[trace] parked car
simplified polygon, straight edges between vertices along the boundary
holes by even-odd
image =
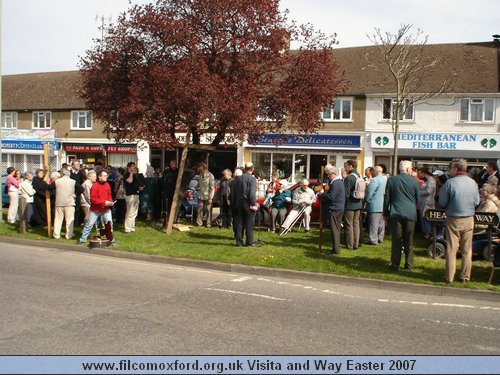
[[[270,225],[270,208],[264,204],[265,200],[265,196],[256,201],[260,204],[258,217],[256,221],[264,225]],[[311,218],[311,222],[315,223],[319,223],[320,219],[320,202],[318,198],[315,203],[313,203],[312,207]],[[310,179],[309,182],[309,187],[314,190],[318,185],[318,179]],[[291,191],[293,196],[294,191],[302,185],[298,182],[286,189]],[[293,204],[289,204],[288,211],[289,211],[293,208]]]
[[[2,182],[1,186],[2,196],[2,206],[4,207],[8,207],[9,205],[10,199],[9,195],[5,191],[6,182],[7,174],[2,174]]]

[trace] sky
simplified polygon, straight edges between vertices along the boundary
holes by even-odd
[[[500,0],[384,0],[380,1],[370,0],[341,1],[335,0],[281,0],[281,9],[289,9],[289,18],[301,23],[310,23],[316,28],[327,34],[337,34],[338,48],[372,45],[366,34],[373,34],[375,28],[394,33],[402,23],[413,25],[413,30],[421,29],[429,37],[428,44],[477,42],[492,40],[492,34],[500,34]],[[20,74],[25,73],[76,70],[81,56],[94,45],[93,39],[100,35],[99,26],[104,18],[106,23],[117,19],[117,15],[129,8],[129,0],[0,0],[2,6],[1,25],[1,74]],[[132,0],[133,3],[144,4],[151,0]]]

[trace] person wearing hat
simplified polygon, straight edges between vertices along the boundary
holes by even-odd
[[[255,222],[255,216],[259,206],[256,201],[256,178],[252,175],[254,171],[253,163],[247,162],[244,166],[244,172],[238,181],[240,194],[238,204],[238,208],[241,212],[242,230],[236,238],[237,246],[243,246],[243,232],[245,232],[246,237],[245,246],[250,247],[256,246],[253,241],[253,230]]]
[[[279,182],[279,190],[275,192],[272,199],[271,212],[272,222],[271,220],[272,230],[274,233],[276,229],[276,224],[278,221],[278,229],[285,220],[287,212],[288,205],[291,204],[292,198],[292,194],[290,190],[286,189],[287,185],[287,180],[284,179]]]
[[[436,170],[431,174],[438,177],[440,176],[443,176],[444,174],[444,172],[443,171],[438,169],[439,170]]]

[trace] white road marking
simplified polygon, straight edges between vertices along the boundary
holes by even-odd
[[[445,307],[488,310],[496,311],[500,311],[500,307],[484,306],[478,306],[458,304],[436,303],[421,301],[392,300],[389,299],[377,299],[378,302],[387,303],[403,304],[420,305],[426,306]],[[258,281],[262,281],[276,284],[303,288],[304,290],[315,291],[319,291],[323,293],[330,294],[338,295],[347,298],[363,299],[363,297],[353,295],[339,292],[335,292],[327,289],[325,290],[318,289],[314,287],[306,285],[297,284],[284,281],[278,281],[266,278],[257,278]]]
[[[200,288],[202,289],[211,291],[215,291],[234,294],[242,295],[261,298],[280,301],[291,301],[293,300],[275,297],[267,295],[243,292],[239,291],[223,289],[213,288]]]
[[[243,276],[245,277],[242,277],[230,280],[233,282],[243,282],[249,280],[253,279],[252,278],[247,276]]]
[[[481,326],[472,324],[460,323],[452,322],[448,321],[444,321],[428,319],[422,319],[422,321],[427,322],[429,322],[437,324],[451,325],[469,328],[474,328],[487,330],[492,331],[500,331],[500,328]]]
[[[488,306],[478,306],[458,304],[438,303],[434,303],[418,301],[391,300],[387,299],[379,299],[376,301],[387,303],[411,304],[416,305],[421,305],[441,307],[464,308],[470,309],[491,310],[496,311],[500,311],[500,308]]]

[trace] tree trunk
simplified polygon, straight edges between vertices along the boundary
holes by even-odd
[[[169,235],[171,234],[173,225],[177,210],[178,203],[179,199],[178,200],[179,192],[181,187],[182,179],[184,171],[187,158],[189,143],[190,145],[190,133],[189,129],[186,135],[186,140],[183,149],[177,177],[175,189],[174,194],[174,199],[173,199],[169,215],[168,223],[166,229],[166,234]]]

